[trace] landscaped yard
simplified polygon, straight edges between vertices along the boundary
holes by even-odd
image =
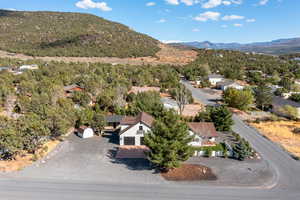
[[[279,121],[275,122],[268,122],[252,123],[250,124],[260,130],[260,132],[264,134],[267,137],[274,142],[278,143],[281,145],[288,151],[299,157],[300,157],[300,134],[296,135],[298,134],[293,133],[294,128],[300,128],[300,122],[288,121]]]
[[[204,166],[198,165],[188,164],[184,164],[180,167],[175,169],[172,169],[165,173],[161,173],[161,174],[166,180],[173,181],[189,181],[212,180],[216,180],[217,178],[210,168]]]

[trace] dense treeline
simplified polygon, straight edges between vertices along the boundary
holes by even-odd
[[[154,67],[144,66],[114,66],[107,64],[88,64],[70,63],[70,64],[55,62],[45,63],[37,60],[34,62],[40,66],[40,70],[35,70],[27,71],[20,75],[14,75],[9,72],[0,72],[0,79],[1,86],[0,90],[2,106],[2,110],[9,110],[8,102],[14,100],[13,107],[6,117],[0,118],[0,154],[3,159],[10,159],[24,151],[33,153],[47,141],[59,138],[65,135],[70,128],[85,125],[91,126],[96,132],[100,132],[104,125],[104,116],[108,113],[117,113],[134,115],[141,111],[146,111],[155,116],[157,116],[164,110],[157,93],[151,93],[129,98],[128,90],[133,86],[159,86],[164,90],[168,90],[179,85],[179,77],[176,71],[170,67],[166,66],[158,66]],[[84,90],[75,92],[67,97],[63,87],[74,84],[80,86]],[[0,59],[0,64],[12,66],[17,66],[27,63],[32,63],[33,61],[24,62],[15,60]]]
[[[59,56],[82,57],[133,57],[154,56],[159,49],[158,45],[158,41],[146,35],[138,33],[123,25],[103,19],[93,15],[76,13],[40,12],[28,12],[0,10],[0,48],[12,52],[22,53],[34,56]]]
[[[177,69],[189,79],[194,80],[197,76],[204,77],[211,73],[219,73],[230,79],[240,80],[244,80],[255,84],[260,81],[273,83],[274,84],[279,84],[281,78],[286,77],[291,80],[298,79],[300,78],[300,68],[297,62],[289,59],[285,57],[281,57],[266,55],[259,54],[245,53],[237,51],[223,50],[198,50],[199,52],[198,58],[193,62],[188,65],[184,68],[179,68]]]

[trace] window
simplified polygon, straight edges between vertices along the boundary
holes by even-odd
[[[143,131],[143,126],[139,126],[139,131]]]

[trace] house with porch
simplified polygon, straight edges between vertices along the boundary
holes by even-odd
[[[142,112],[137,116],[135,117],[127,116],[122,119],[120,123],[119,142],[120,146],[128,145],[135,146],[139,146],[144,145],[144,138],[145,134],[151,130],[154,120],[154,118],[150,115],[144,112]]]
[[[212,75],[208,75],[208,81],[209,81],[211,85],[215,86],[218,82],[220,82],[224,80],[224,77],[222,75],[216,74],[210,74]]]
[[[208,146],[215,146],[217,143],[218,134],[213,123],[207,122],[192,122],[187,124],[189,129],[189,134],[192,136],[194,136],[194,140],[188,144],[195,147]]]

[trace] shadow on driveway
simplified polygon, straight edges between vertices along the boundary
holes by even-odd
[[[116,164],[122,165],[126,166],[127,169],[134,170],[153,170],[153,166],[151,164],[148,159],[140,158],[116,158],[117,153],[119,148],[115,147],[116,148],[112,149],[109,150],[107,155],[110,160],[111,163]]]

